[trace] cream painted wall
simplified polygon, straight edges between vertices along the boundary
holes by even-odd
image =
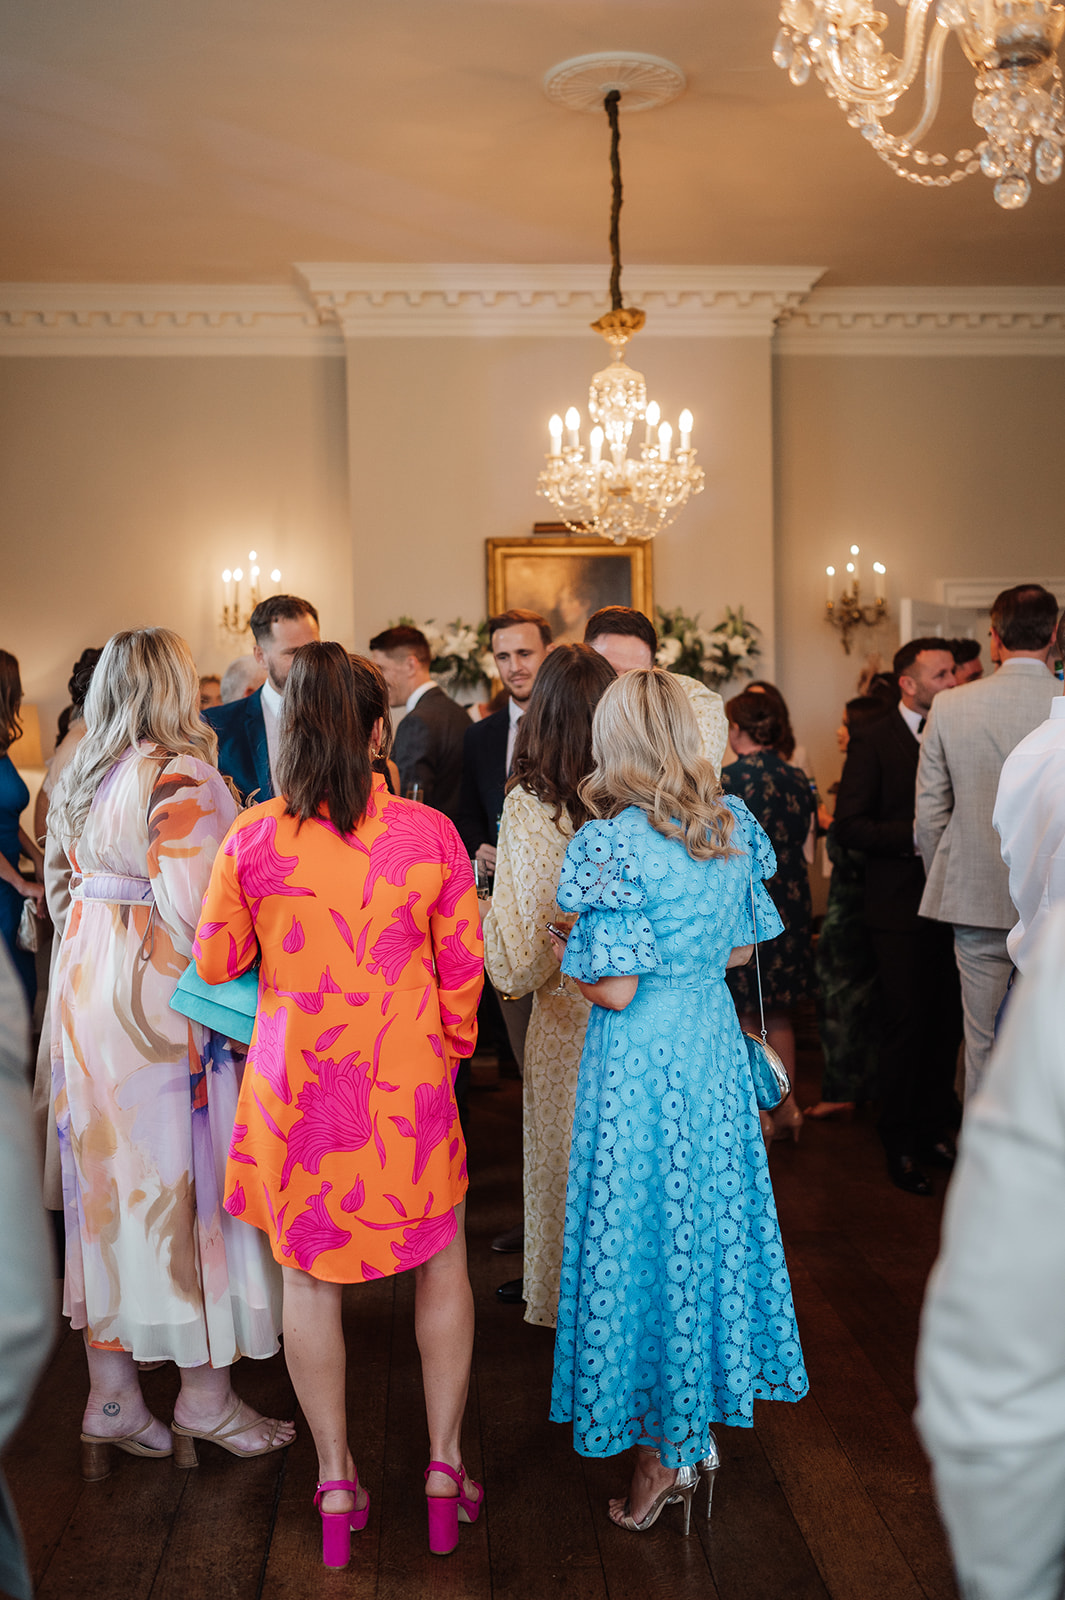
[[[188,639],[201,670],[218,670],[246,647],[219,637],[215,620],[222,601],[220,573],[255,549],[282,572],[284,586],[317,602],[326,634],[353,643],[343,360],[335,358],[167,357],[6,359],[0,362],[0,497],[5,525],[0,612],[0,643],[19,657],[26,698],[41,704],[42,738],[51,739],[73,661],[85,645],[102,643],[116,629],[151,624],[171,625]]]
[[[609,357],[603,341],[590,333],[587,339],[508,338],[352,339],[348,345],[348,396],[353,504],[356,639],[360,644],[403,612],[424,619],[478,618],[486,605],[484,539],[529,535],[533,522],[555,520],[553,508],[534,493],[547,442],[547,418],[575,402],[586,417],[589,378]],[[628,353],[647,378],[649,394],[674,423],[685,404],[693,410],[706,487],[654,546],[655,602],[702,613],[708,624],[719,620],[724,604],[743,605],[765,630],[769,660],[773,645],[771,365],[767,338],[641,338]]]
[[[797,736],[808,747],[821,787],[835,780],[842,766],[833,735],[845,700],[852,695],[866,649],[879,648],[889,658],[900,642],[896,622],[860,634],[849,658],[823,618],[826,564],[838,565],[851,541],[888,567],[888,606],[897,620],[900,597],[937,599],[936,581],[946,578],[1002,579],[1003,585],[1062,570],[1062,508],[1065,503],[1065,454],[1060,443],[1065,410],[1065,362],[1059,357],[788,357],[775,361],[778,681],[790,704]]]

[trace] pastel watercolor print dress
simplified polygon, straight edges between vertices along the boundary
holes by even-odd
[[[713,1424],[751,1426],[754,1398],[796,1401],[808,1388],[747,1055],[724,974],[731,949],[752,942],[751,861],[760,937],[772,938],[783,926],[762,884],[776,870],[772,846],[741,800],[726,800],[737,821],[730,842],[740,855],[695,862],[679,841],[662,838],[638,808],[580,828],[566,854],[557,903],[580,916],[568,944],[562,970],[589,983],[607,975],[639,974],[636,996],[622,1012],[592,1007],[580,1068],[570,1166],[551,1414],[554,1421],[572,1421],[577,1451],[588,1456],[614,1455],[641,1439],[657,1443],[665,1466],[693,1463],[708,1454]]]
[[[221,1207],[226,1157],[237,1105],[239,1068],[223,1039],[170,1009],[170,998],[191,956],[195,927],[216,851],[235,817],[236,804],[217,770],[190,756],[175,756],[145,746],[129,750],[103,778],[78,841],[66,858],[50,836],[52,870],[69,858],[71,903],[51,994],[52,1079],[62,1173],[66,1246],[64,1312],[95,1346],[128,1350],[139,1360],[174,1359],[180,1366],[229,1365],[240,1355],[267,1357],[279,1348],[281,1277],[264,1241],[232,1220]]]
[[[413,1268],[447,1246],[456,1234],[455,1208],[467,1190],[466,1158],[453,1087],[458,1060],[473,1053],[483,966],[478,904],[469,860],[453,823],[429,807],[392,796],[376,776],[366,814],[351,833],[343,836],[324,813],[298,826],[280,798],[251,808],[238,818],[217,857],[196,940],[197,969],[205,981],[217,983],[249,969],[261,954],[258,1014],[241,1092],[226,1178],[226,1210],[267,1235],[276,1260],[330,1282],[355,1283]]]

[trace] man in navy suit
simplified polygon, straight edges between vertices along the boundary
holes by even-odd
[[[310,602],[292,595],[274,595],[258,604],[251,615],[250,625],[255,643],[253,656],[268,675],[261,689],[243,698],[209,710],[203,714],[219,738],[219,770],[232,779],[245,802],[266,800],[274,796],[279,721],[283,694],[295,650],[320,638],[318,614]]]
[[[484,862],[489,872],[494,870],[499,821],[519,722],[527,706],[538,670],[551,645],[551,628],[544,618],[533,611],[516,608],[488,619],[490,646],[501,682],[510,695],[508,706],[470,726],[464,736],[461,798],[456,823],[470,856]]]
[[[370,651],[386,682],[392,708],[405,707],[406,714],[396,730],[392,754],[399,770],[403,793],[416,783],[422,792],[417,797],[455,821],[460,793],[463,737],[469,726],[469,714],[435,683],[430,674],[431,651],[424,633],[408,624],[388,628],[370,640]]]
[[[915,841],[915,810],[918,761],[926,718],[937,693],[954,687],[954,662],[946,641],[920,637],[901,647],[893,661],[902,697],[896,710],[852,734],[838,791],[833,828],[841,846],[865,854],[864,912],[875,954],[882,1007],[880,1047],[881,1105],[878,1127],[892,1183],[909,1193],[929,1196],[933,1189],[919,1162],[952,1165],[951,1129],[957,1127],[958,1109],[953,1085],[961,1028],[961,1002],[950,927],[919,915],[926,874]]]

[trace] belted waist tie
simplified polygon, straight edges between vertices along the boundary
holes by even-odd
[[[102,872],[83,873],[80,885],[72,890],[72,898],[130,905],[154,905],[154,897],[150,878]]]

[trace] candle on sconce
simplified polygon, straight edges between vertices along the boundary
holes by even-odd
[[[659,459],[663,462],[669,461],[672,442],[672,425],[667,421],[660,424],[658,429]]]
[[[281,579],[281,570],[274,568],[270,574],[272,583],[279,583]]]
[[[852,563],[848,565],[848,572],[853,572],[856,586],[860,580],[860,568],[858,560],[860,549],[856,544],[852,544],[850,548],[850,554],[854,559]]]
[[[235,568],[233,571],[233,578],[235,583],[239,585],[243,578],[243,572],[241,568]]]
[[[571,406],[567,411],[565,417],[565,423],[568,434],[568,443],[571,448],[579,448],[579,442],[580,414],[576,407]]]
[[[605,435],[602,427],[598,425],[592,429],[590,436],[590,465],[596,466],[600,464]]]
[[[690,410],[686,409],[681,412],[679,419],[680,439],[680,449],[687,450],[691,448],[691,436],[693,425],[693,416]]]
[[[830,565],[826,567],[827,591],[827,604],[832,605],[834,598],[834,587],[835,567]]]
[[[557,414],[553,414],[549,420],[550,448],[550,455],[554,457],[561,456],[562,447],[563,419]]]
[[[875,597],[877,601],[883,601],[884,597],[884,577],[886,572],[886,568],[881,562],[874,562],[873,566],[875,587]]]
[[[652,400],[647,406],[645,414],[646,427],[645,442],[645,447],[650,448],[654,441],[654,431],[658,426],[660,418],[660,408],[658,402]]]

